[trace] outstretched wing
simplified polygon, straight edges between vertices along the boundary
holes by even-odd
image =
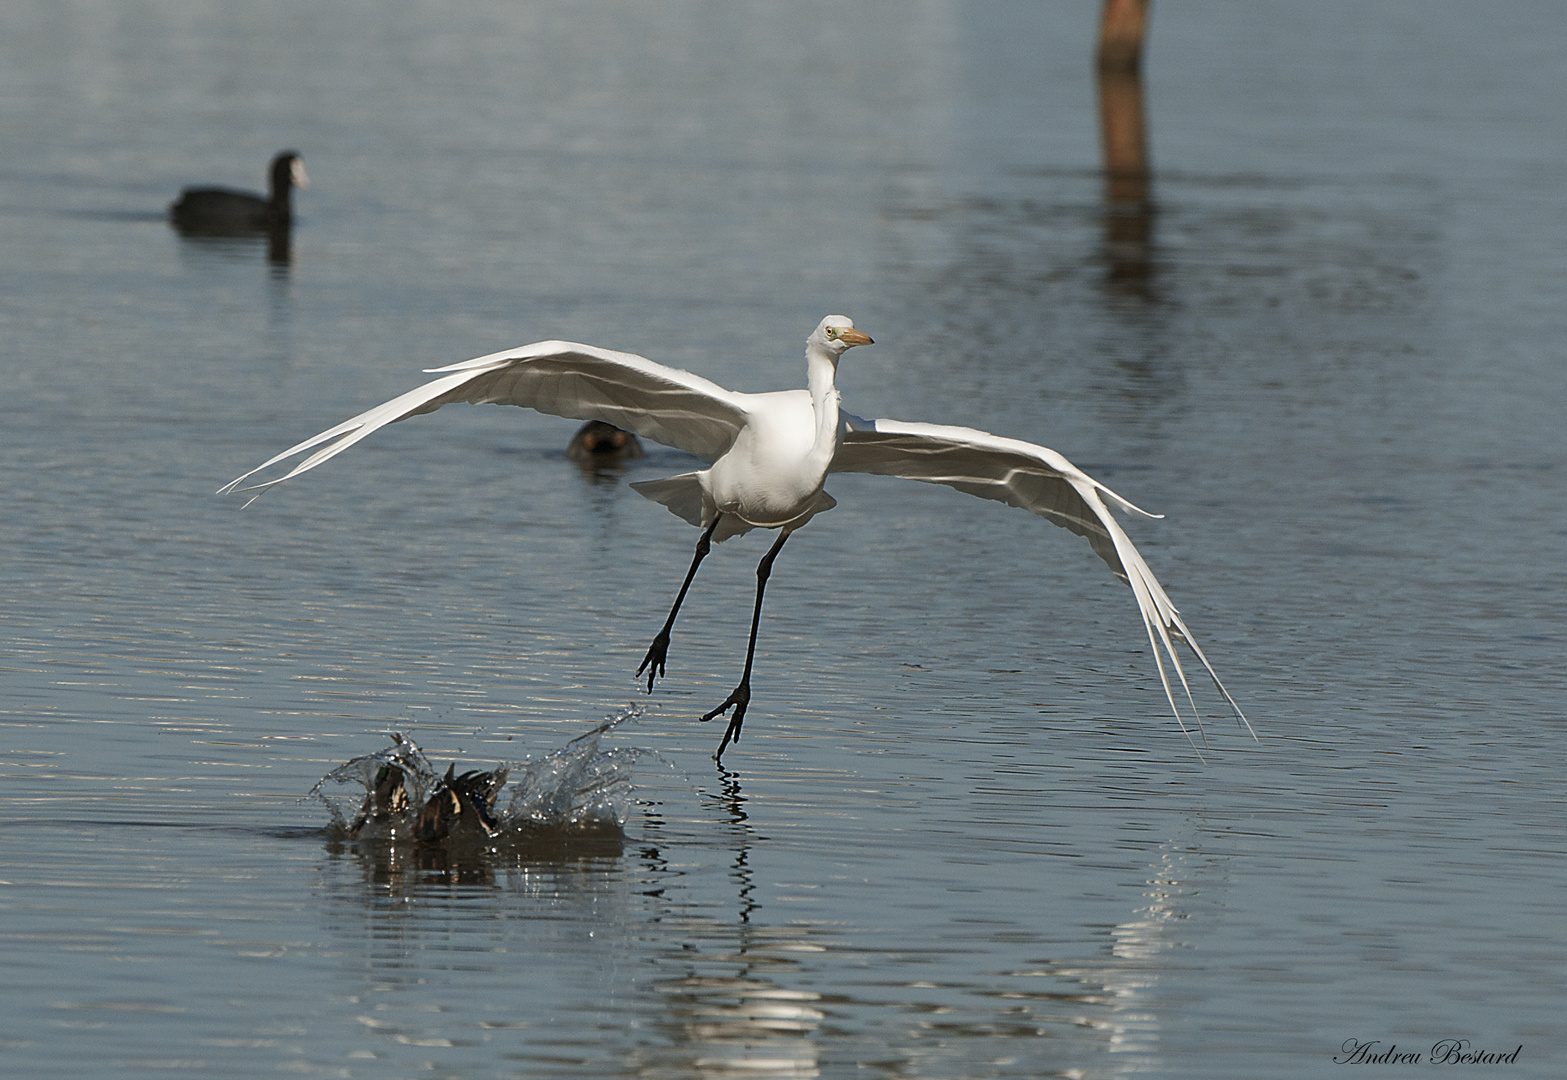
[[[387,424],[456,402],[516,405],[572,419],[598,419],[713,461],[728,449],[745,420],[744,396],[691,373],[661,365],[642,357],[564,341],[545,341],[428,371],[441,377],[369,410],[288,449],[220,489],[220,494],[265,489],[316,467]],[[268,468],[314,448],[315,452],[280,477],[246,485],[247,480]]]
[[[882,419],[867,420],[844,413],[847,430],[829,471],[873,473],[939,484],[1030,511],[1087,538],[1096,553],[1134,592],[1167,697],[1184,731],[1184,717],[1176,703],[1165,665],[1166,656],[1197,716],[1196,706],[1173,642],[1186,642],[1243,723],[1250,727],[1155,576],[1105,504],[1107,500],[1127,512],[1155,518],[1090,477],[1058,453],[1045,447],[968,428]]]

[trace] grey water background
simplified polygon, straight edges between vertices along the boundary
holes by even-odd
[[[1347,1038],[1426,1053],[1440,1037],[1521,1055],[1478,1074],[1559,1076],[1567,1065],[1563,752],[1567,179],[1567,10],[1553,3],[1157,3],[1145,77],[1156,205],[1145,246],[1112,240],[1100,173],[1091,60],[1097,4],[47,3],[0,6],[0,942],[0,1072],[30,1076],[1323,1077]],[[450,409],[397,426],[246,509],[211,493],[273,452],[423,380],[420,369],[551,336],[628,349],[750,391],[801,384],[803,337],[826,312],[846,312],[878,342],[846,357],[839,382],[852,412],[971,425],[1047,444],[1165,520],[1128,525],[1261,736],[1253,743],[1198,685],[1211,742],[1201,761],[1168,715],[1131,597],[1078,539],[995,503],[873,477],[833,477],[839,507],[790,541],[772,578],[746,737],[714,768],[718,730],[696,722],[738,675],[760,535],[715,548],[675,631],[669,676],[648,699],[630,678],[687,564],[695,532],[623,484],[692,467],[658,447],[620,476],[585,476],[563,456],[572,423],[511,409]],[[622,842],[464,866],[397,861],[326,843],[322,807],[298,800],[327,770],[409,731],[439,764],[539,757],[634,700],[648,709],[611,738],[649,752]],[[270,154],[298,147],[310,172],[288,265],[269,265],[263,244],[182,242],[161,213],[188,182],[259,187]]]

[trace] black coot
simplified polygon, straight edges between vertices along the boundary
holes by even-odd
[[[570,459],[585,465],[613,465],[643,456],[643,449],[636,435],[602,421],[590,420],[577,430],[567,448],[567,454]]]
[[[177,230],[187,235],[230,236],[286,230],[291,226],[291,195],[294,187],[306,188],[308,184],[301,157],[296,151],[287,150],[275,155],[270,168],[269,195],[265,198],[257,194],[218,187],[186,188],[169,209],[170,220]]]

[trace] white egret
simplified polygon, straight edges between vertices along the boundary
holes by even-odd
[[[836,504],[823,487],[829,472],[876,473],[935,483],[1025,509],[1081,535],[1134,593],[1170,707],[1190,739],[1165,663],[1169,661],[1201,731],[1201,719],[1174,644],[1184,640],[1249,731],[1250,727],[1164,590],[1105,504],[1153,518],[1046,447],[963,427],[861,418],[842,411],[834,377],[840,359],[849,348],[873,343],[844,316],[828,316],[806,341],[807,389],[760,393],[732,392],[702,377],[631,354],[553,339],[427,371],[440,377],[291,447],[225,486],[220,492],[259,491],[309,471],[389,423],[458,402],[509,404],[574,419],[597,419],[714,462],[709,468],[631,486],[702,530],[692,562],[669,613],[636,672],[647,672],[649,693],[664,667],[675,618],[710,544],[759,528],[778,529],[780,536],[760,562],[745,666],[738,686],[703,722],[733,710],[716,758],[739,736],[750,699],[750,680],[765,586],[776,557],[791,533]],[[310,449],[315,451],[282,476],[248,485],[247,479]]]

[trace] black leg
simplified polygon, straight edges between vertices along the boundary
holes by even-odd
[[[662,677],[665,673],[665,662],[671,631],[682,603],[704,557],[709,553],[711,538],[721,518],[720,513],[704,531],[697,543],[693,560],[664,625],[651,644],[634,677],[639,679],[645,668],[648,672],[648,693],[652,692],[655,677]]]
[[[715,759],[720,761],[723,752],[731,742],[739,739],[744,717],[750,698],[750,681],[765,587],[775,559],[790,534],[783,530],[776,542],[757,566],[758,583],[745,665],[740,683],[720,706],[701,717],[702,722],[710,721],[733,706],[733,713]]]

